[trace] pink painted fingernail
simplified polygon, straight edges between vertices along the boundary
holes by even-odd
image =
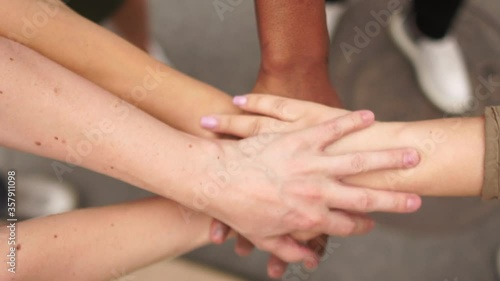
[[[403,156],[403,163],[405,167],[413,167],[417,165],[420,161],[420,155],[414,150],[410,150],[412,151],[405,152]]]
[[[212,129],[217,127],[219,123],[217,119],[213,117],[207,116],[209,117],[202,117],[200,123],[203,128]]]
[[[374,113],[370,111],[364,111],[361,113],[361,117],[363,121],[368,122],[374,120],[375,116],[374,118]]]
[[[233,99],[233,104],[239,106],[245,105],[246,104],[248,100],[246,96],[235,96]]]
[[[410,211],[414,211],[420,208],[421,202],[420,198],[416,197],[417,196],[413,196],[408,199],[407,200],[407,209]]]

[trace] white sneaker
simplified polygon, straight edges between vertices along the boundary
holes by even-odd
[[[325,6],[326,17],[328,33],[330,38],[331,43],[332,42],[339,23],[346,10],[346,6],[345,4],[341,2],[329,3],[327,2]]]
[[[62,183],[45,175],[24,175],[19,177],[18,184],[16,188],[16,201],[17,205],[16,214],[17,217],[26,219],[62,213],[76,209],[78,206],[78,194],[75,188],[71,185],[67,183]]]
[[[457,41],[453,37],[449,36],[438,40],[434,40],[424,37],[416,39],[410,37],[404,16],[400,13],[392,16],[390,26],[390,33],[395,43],[403,53],[407,56],[414,68],[420,85],[424,93],[433,104],[440,109],[448,113],[455,114],[465,113],[472,106],[472,92],[467,70],[464,59]]]

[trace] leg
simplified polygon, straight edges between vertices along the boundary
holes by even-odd
[[[472,102],[472,92],[465,60],[457,40],[449,32],[451,26],[461,4],[463,0],[445,0],[441,1],[415,0],[412,13],[406,18],[400,14],[394,14],[391,21],[390,32],[395,43],[407,57],[415,70],[416,75],[422,91],[435,106],[445,112],[455,114],[463,114],[470,109]]]

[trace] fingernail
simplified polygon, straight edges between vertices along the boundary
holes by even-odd
[[[224,236],[222,228],[220,226],[216,226],[213,230],[212,235],[214,240],[215,240],[220,243],[221,243],[224,237],[223,238],[223,234]]]
[[[316,259],[312,257],[309,257],[305,259],[304,262],[305,267],[309,269],[313,269],[317,267],[318,265],[318,263]]]
[[[202,117],[200,123],[203,128],[212,129],[217,127],[219,122],[218,121],[216,118],[212,117]]]
[[[248,99],[247,98],[246,96],[235,96],[233,99],[233,104],[239,106],[245,105],[246,104]]]
[[[368,122],[374,120],[374,116],[373,112],[369,111],[364,111],[361,113],[361,117],[363,121]]]
[[[275,265],[273,266],[272,267],[272,272],[274,277],[279,277],[279,276],[284,270],[282,266],[280,265]]]
[[[411,151],[405,152],[403,158],[403,163],[405,167],[412,167],[416,166],[419,162],[420,161],[420,157],[418,153],[416,151],[412,150]]]
[[[415,197],[410,197],[412,198],[407,199],[407,209],[410,211],[417,210],[420,206],[420,204],[421,200],[419,198]]]

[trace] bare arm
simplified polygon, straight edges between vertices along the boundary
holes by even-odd
[[[455,118],[403,123],[381,123],[376,125],[370,130],[357,134],[338,143],[338,147],[332,145],[331,150],[340,153],[347,153],[357,149],[360,151],[376,149],[385,149],[400,146],[412,146],[419,150],[423,160],[420,165],[410,171],[385,171],[377,173],[369,173],[346,179],[346,182],[357,185],[367,185],[374,188],[388,188],[392,190],[406,191],[428,196],[480,196],[483,182],[484,170],[484,155],[485,147],[484,119],[480,117],[474,118]]]
[[[221,220],[265,250],[270,251],[287,261],[300,261],[313,254],[310,250],[291,239],[289,235],[306,240],[313,237],[311,232],[345,235],[365,233],[372,225],[370,220],[359,212],[385,211],[390,212],[412,212],[420,208],[420,200],[416,195],[350,188],[337,180],[337,176],[356,174],[360,172],[352,163],[353,157],[366,159],[370,171],[392,167],[411,167],[419,163],[415,150],[403,149],[337,157],[324,152],[324,146],[335,141],[343,136],[371,125],[373,121],[373,113],[364,111],[329,121],[315,127],[293,133],[274,134],[272,138],[256,137],[238,141],[206,140],[176,131],[158,120],[20,44],[0,38],[0,76],[4,79],[0,95],[0,129],[6,133],[0,135],[0,145],[71,163],[71,165],[55,162],[52,166],[57,175],[62,176],[77,165],[114,177],[178,202],[185,206]],[[359,204],[364,201],[368,193],[374,201],[372,205]],[[185,210],[181,215],[190,216],[193,212]],[[405,161],[408,154],[414,161]]]
[[[0,279],[7,281],[27,281],[31,280],[48,281],[94,281],[116,279],[125,274],[165,258],[173,258],[208,243],[208,230],[210,218],[201,214],[191,217],[188,221],[179,215],[180,205],[164,198],[152,198],[144,200],[99,208],[86,209],[17,223],[17,240],[15,245],[7,245],[8,230],[4,225],[0,231],[0,251],[4,260],[11,251],[11,247],[16,248],[16,264],[15,273],[8,272],[8,263],[3,263],[0,272]]]
[[[329,80],[328,70],[329,40],[326,27],[325,10],[325,0],[292,1],[286,0],[269,1],[265,0],[256,0],[256,8],[262,60],[258,80],[253,92],[269,93],[277,95],[312,101],[338,107],[340,103],[338,97]]]
[[[209,132],[201,130],[198,125],[199,117],[210,112],[229,113],[237,113],[238,109],[231,104],[230,97],[219,90],[185,75],[156,61],[145,53],[119,37],[78,15],[58,0],[22,0],[16,1],[0,0],[0,11],[3,16],[0,20],[0,35],[13,39],[31,48],[91,81],[128,102],[137,106],[162,121],[176,128],[195,135],[212,136]],[[43,24],[39,22],[41,17],[45,19]]]
[[[417,149],[422,157],[421,162],[417,167],[406,171],[399,170],[379,171],[345,178],[344,181],[356,185],[368,186],[374,188],[413,192],[421,195],[438,196],[480,196],[484,171],[484,119],[479,118],[455,118],[403,123],[386,123],[380,122],[365,130],[352,134],[331,146],[327,150],[336,153],[344,153],[400,147],[413,147]],[[226,116],[218,115],[212,116],[219,124],[210,130],[218,132],[232,134],[243,137],[268,131],[272,128],[279,128],[285,131],[291,131],[312,125],[335,116],[342,116],[350,112],[313,103],[262,95],[248,95],[246,104],[240,107],[250,112],[277,118],[246,116]]]

